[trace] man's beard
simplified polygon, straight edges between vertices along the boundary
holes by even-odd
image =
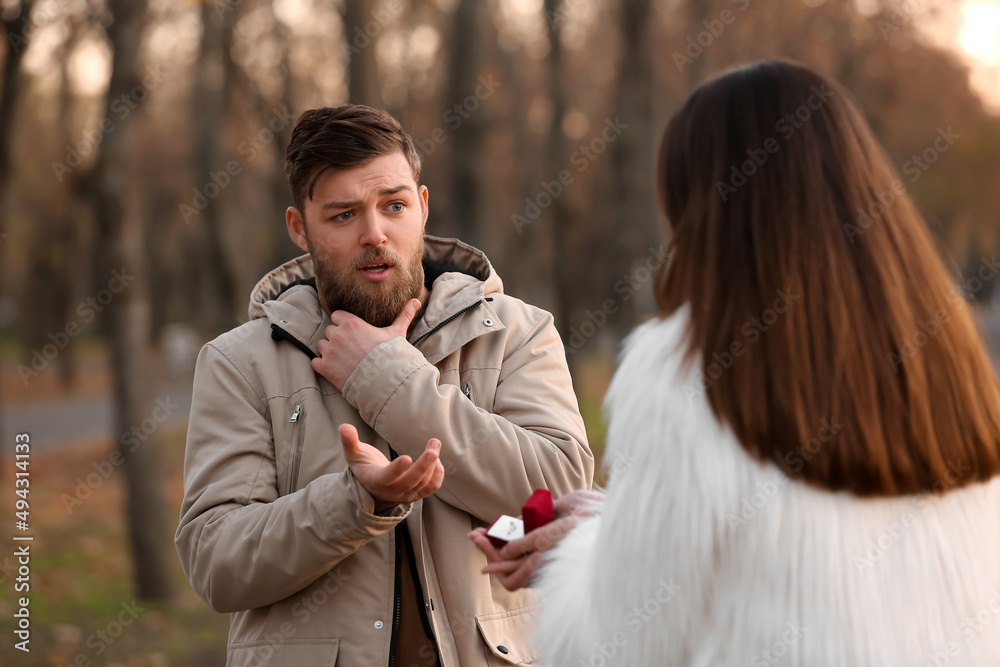
[[[421,237],[417,250],[408,262],[390,251],[369,250],[359,257],[350,265],[339,269],[332,265],[326,258],[310,249],[316,275],[317,288],[330,311],[341,310],[350,312],[376,327],[387,327],[394,321],[407,301],[414,298],[419,298],[424,279],[422,263],[424,244]],[[386,280],[379,282],[371,282],[358,275],[359,267],[380,257],[393,266],[392,275]]]

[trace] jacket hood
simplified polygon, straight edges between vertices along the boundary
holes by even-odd
[[[436,278],[422,318],[411,332],[411,337],[418,338],[452,316],[457,311],[482,301],[489,295],[503,292],[502,282],[484,252],[459,240],[425,235],[424,260],[436,262],[447,267],[445,272]],[[315,346],[329,322],[329,315],[322,310],[314,285],[306,282],[316,277],[313,262],[310,254],[304,254],[272,270],[260,280],[251,292],[248,314],[250,320],[266,319],[315,352]]]
[[[502,282],[484,252],[459,240],[425,235],[424,259],[438,262],[457,267],[469,273],[483,283],[483,294],[503,293]],[[291,285],[297,281],[305,281],[315,277],[315,271],[311,256],[307,253],[282,264],[268,273],[260,279],[251,292],[248,313],[250,320],[266,317],[265,303],[276,299]]]

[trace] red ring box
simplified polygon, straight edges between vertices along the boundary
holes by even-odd
[[[496,549],[500,549],[510,541],[522,538],[526,533],[545,525],[554,519],[554,510],[551,492],[546,489],[536,489],[522,507],[522,515],[523,519],[502,514],[490,527],[487,532],[487,536]]]

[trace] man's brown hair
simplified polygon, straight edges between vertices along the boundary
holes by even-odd
[[[312,197],[317,180],[327,169],[348,169],[363,165],[375,158],[401,152],[409,163],[415,181],[419,183],[421,160],[412,139],[392,116],[383,111],[362,105],[345,104],[334,108],[326,107],[305,111],[298,119],[286,151],[285,168],[295,207],[304,214],[304,202]]]
[[[699,87],[668,125],[659,150],[658,187],[674,259],[658,270],[656,296],[664,317],[686,307],[691,313],[685,352],[688,363],[700,358],[701,378],[693,391],[704,391],[716,417],[732,428],[743,447],[756,458],[774,461],[792,476],[826,489],[871,496],[893,496],[962,486],[989,479],[1000,472],[1000,384],[975,326],[970,308],[940,259],[925,224],[860,113],[842,88],[804,67],[785,62],[763,61],[725,74]],[[837,435],[823,443],[814,436],[832,420]]]

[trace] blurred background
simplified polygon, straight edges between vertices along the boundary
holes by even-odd
[[[172,543],[182,491],[180,474],[194,358],[201,344],[245,320],[249,290],[268,270],[300,253],[286,237],[283,209],[291,203],[281,161],[295,118],[305,109],[351,101],[386,108],[412,133],[424,158],[423,182],[431,189],[430,233],[464,239],[487,252],[510,293],[553,311],[563,336],[595,452],[604,446],[600,405],[622,337],[653,310],[651,274],[664,258],[653,186],[654,151],[666,121],[698,83],[728,67],[763,57],[792,57],[839,81],[852,92],[934,233],[957,282],[980,313],[989,344],[1000,340],[1000,186],[1000,0],[341,0],[1,0],[5,40],[0,49],[0,406],[3,460],[0,476],[2,535],[32,535],[30,655],[13,649],[16,564],[12,546],[0,552],[0,665],[223,665],[228,618],[208,610],[184,581]],[[15,528],[13,449],[17,433],[31,434],[29,530]]]

